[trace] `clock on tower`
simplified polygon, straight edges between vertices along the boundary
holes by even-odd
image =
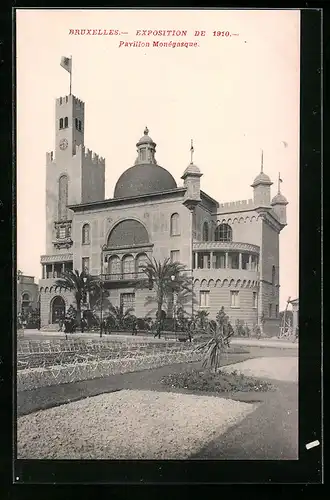
[[[68,142],[67,139],[64,138],[60,140],[59,145],[59,146],[61,150],[65,150],[68,146]]]

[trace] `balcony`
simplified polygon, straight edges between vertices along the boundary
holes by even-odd
[[[145,278],[146,280],[146,274],[142,272],[132,272],[126,273],[122,272],[124,273],[113,273],[101,274],[100,277],[103,282],[107,283],[111,282],[112,283],[128,283],[132,282],[134,283],[141,279]]]
[[[247,243],[231,241],[226,242],[220,241],[193,241],[193,251],[219,251],[228,252],[232,251],[245,253],[251,253],[259,255],[260,251],[260,247],[259,246]]]
[[[194,278],[198,279],[233,280],[242,280],[248,282],[258,282],[260,277],[259,270],[259,256],[260,250],[259,246],[254,245],[247,243],[227,241],[206,241],[200,242],[194,241],[193,246]]]

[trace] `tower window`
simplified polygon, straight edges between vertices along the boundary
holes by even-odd
[[[175,214],[172,214],[170,222],[170,232],[171,236],[173,236],[180,235],[179,216],[179,214],[177,213],[173,213]]]
[[[141,161],[146,161],[146,148],[141,148],[140,153],[140,157]]]
[[[232,241],[232,228],[227,224],[221,224],[216,228],[215,233],[215,241]]]
[[[89,244],[90,242],[90,228],[89,224],[84,224],[82,230],[82,244]]]
[[[63,118],[60,118],[59,123],[59,129],[63,129]]]
[[[67,215],[68,193],[68,178],[66,175],[62,175],[59,179],[59,189],[58,210],[58,216],[59,220],[63,220],[67,219]]]
[[[203,241],[208,241],[209,239],[209,230],[208,223],[206,222],[204,222],[203,227]]]
[[[64,120],[64,128],[68,128],[68,117],[65,117]]]
[[[253,308],[257,308],[257,292],[253,292]]]
[[[78,122],[79,127],[79,131],[83,130],[82,129],[82,123],[80,119]]]
[[[275,266],[272,266],[272,293],[275,294]]]
[[[79,119],[75,118],[75,126],[77,130],[78,128],[78,120]]]
[[[269,304],[269,318],[273,317],[272,316],[272,304]]]

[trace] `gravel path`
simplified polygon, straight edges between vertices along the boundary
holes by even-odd
[[[17,418],[17,427],[17,458],[22,459],[184,459],[200,449],[205,443],[222,434],[231,426],[236,424],[257,408],[259,404],[251,404],[209,396],[202,396],[142,390],[124,390],[118,392],[100,395]]]
[[[298,381],[298,357],[284,357],[280,358],[276,357],[263,357],[254,359],[247,360],[240,363],[229,365],[220,369],[226,372],[231,372],[236,370],[240,373],[242,373],[247,376],[277,380],[281,381],[296,382]]]

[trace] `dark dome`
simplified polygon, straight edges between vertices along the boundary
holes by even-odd
[[[172,175],[165,169],[155,164],[139,164],[131,167],[124,172],[119,178],[116,184],[114,192],[114,198],[120,198],[131,197],[165,191],[177,188],[176,182]]]

